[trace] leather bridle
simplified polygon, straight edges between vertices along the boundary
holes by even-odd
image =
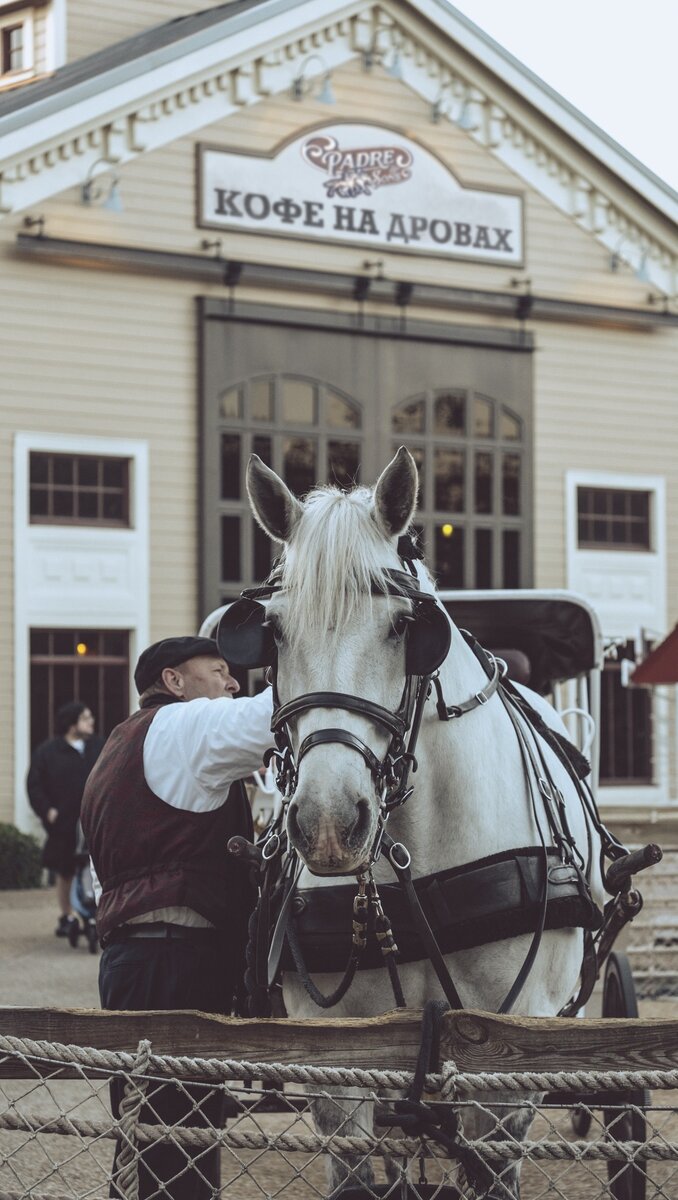
[[[284,703],[280,702],[277,683],[277,657],[273,656],[271,674],[274,708],[271,725],[277,747],[267,753],[267,762],[275,755],[278,763],[277,783],[285,804],[290,800],[297,786],[299,768],[307,752],[320,745],[341,744],[360,754],[370,771],[380,802],[379,827],[370,862],[375,862],[385,822],[392,811],[406,802],[413,792],[409,774],[417,770],[416,747],[425,705],[430,695],[434,678],[438,691],[437,671],[449,649],[451,634],[448,618],[433,596],[420,590],[416,577],[404,571],[391,570],[386,573],[386,587],[374,586],[373,595],[411,600],[413,612],[406,663],[406,677],[399,705],[395,712],[377,703],[349,693],[322,691],[305,693]],[[295,755],[289,723],[302,714],[319,708],[341,709],[366,718],[387,732],[389,740],[385,755],[380,759],[363,739],[353,732],[342,728],[330,727],[314,731],[303,738]],[[452,719],[486,703],[499,684],[499,667],[495,664],[494,676],[484,689],[446,713],[444,719]],[[281,587],[276,582],[242,593],[246,599],[260,601],[281,593]],[[431,632],[422,651],[417,642],[418,633],[427,622]]]

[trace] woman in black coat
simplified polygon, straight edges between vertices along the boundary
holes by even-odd
[[[78,822],[82,797],[87,778],[104,744],[104,739],[94,735],[94,718],[90,709],[80,701],[74,701],[57,710],[55,723],[57,736],[39,745],[34,753],[27,779],[27,788],[30,804],[42,822],[47,834],[42,857],[43,865],[56,874],[58,901],[61,915],[55,933],[59,936],[68,936],[71,923],[78,920],[70,906],[70,890],[75,868],[75,856]]]

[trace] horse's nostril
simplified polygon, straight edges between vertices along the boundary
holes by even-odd
[[[369,831],[371,822],[370,807],[368,801],[362,799],[357,801],[357,815],[349,831],[349,839],[351,843],[359,845],[364,841]]]
[[[287,828],[288,836],[292,844],[296,846],[302,846],[306,840],[302,835],[297,815],[298,809],[297,803],[293,801],[289,806],[287,818]]]

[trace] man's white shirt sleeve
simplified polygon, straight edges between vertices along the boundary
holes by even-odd
[[[206,812],[220,807],[225,801],[232,783],[247,776],[260,766],[265,751],[275,743],[270,728],[272,712],[272,691],[268,687],[256,696],[239,699],[200,699],[172,704],[160,708],[154,717],[145,739],[143,757],[145,778],[150,788],[158,797],[174,807],[197,812]]]

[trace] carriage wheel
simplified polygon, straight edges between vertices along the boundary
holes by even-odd
[[[602,1011],[603,1017],[639,1017],[634,981],[628,958],[623,952],[612,952],[608,958],[604,977]],[[615,1094],[616,1108],[604,1109],[603,1116],[607,1133],[617,1140],[645,1142],[646,1138],[646,1123],[644,1112],[651,1102],[650,1093],[646,1088]],[[646,1200],[646,1174],[643,1165],[634,1163],[625,1164],[623,1160],[610,1160],[608,1164],[608,1177],[611,1197],[615,1200]],[[623,1108],[624,1103],[634,1107]]]

